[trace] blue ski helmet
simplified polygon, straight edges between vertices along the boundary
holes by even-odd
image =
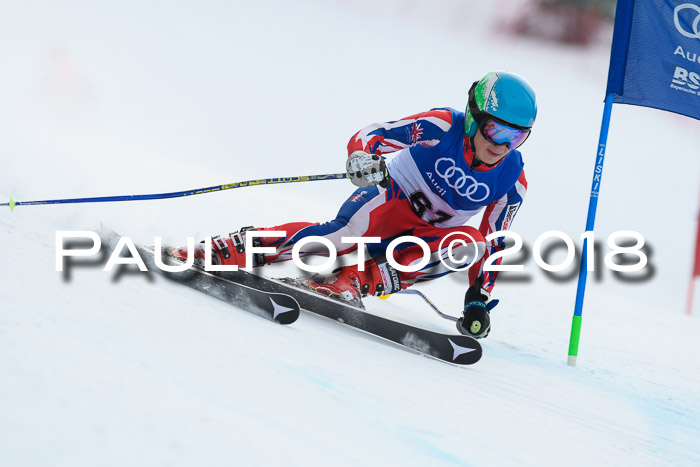
[[[485,116],[495,117],[495,119],[519,129],[529,130],[535,122],[537,111],[536,99],[534,91],[530,84],[523,78],[516,74],[503,71],[493,71],[485,75],[481,80],[474,83],[470,89],[465,122],[465,132],[470,138],[475,135],[479,126]]]

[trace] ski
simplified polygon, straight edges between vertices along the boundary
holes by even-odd
[[[156,266],[153,249],[135,246],[149,271],[155,271],[169,280],[185,285],[281,324],[292,324],[298,317],[301,310],[338,322],[424,355],[457,365],[468,365],[478,362],[482,355],[482,348],[477,340],[467,336],[444,334],[368,313],[362,309],[305,289],[277,280],[242,271],[211,273],[194,267],[181,272],[166,272]],[[166,265],[181,265],[184,263],[161,251],[161,258]],[[106,241],[114,248],[116,240]]]
[[[482,357],[482,347],[476,339],[462,335],[450,335],[428,330],[368,313],[360,308],[355,307],[306,289],[299,288],[278,280],[239,271],[231,274],[230,279],[260,290],[287,294],[294,297],[304,311],[333,320],[397,344],[425,355],[458,365],[468,365],[476,363]]]
[[[283,325],[294,323],[300,315],[300,307],[294,297],[283,292],[263,290],[244,284],[240,281],[234,280],[234,276],[228,276],[232,273],[219,273],[215,274],[196,268],[190,268],[181,272],[165,272],[156,265],[153,250],[136,244],[137,251],[147,268],[149,272],[156,272],[170,281],[181,284],[226,302],[239,308]],[[167,254],[160,254],[165,265],[182,265],[179,261]],[[116,242],[116,234],[111,233],[106,236],[105,243],[114,249]]]

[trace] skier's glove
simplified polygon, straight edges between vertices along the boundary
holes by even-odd
[[[481,287],[482,283],[482,279],[477,279],[473,285],[468,289],[465,295],[465,302],[463,316],[457,320],[457,328],[460,333],[479,339],[487,337],[490,331],[490,311],[498,304],[499,300],[491,300],[489,292]]]
[[[346,165],[346,170],[351,181],[355,185],[362,188],[370,186],[378,185],[386,189],[389,185],[389,175],[385,161],[381,156],[367,153],[360,150],[356,150],[348,157]]]

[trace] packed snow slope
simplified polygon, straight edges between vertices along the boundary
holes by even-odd
[[[463,108],[470,83],[492,69],[510,69],[527,77],[538,92],[540,113],[533,134],[523,147],[530,190],[513,227],[530,249],[517,259],[526,265],[524,273],[502,275],[493,293],[502,301],[494,311],[482,361],[466,369],[431,360],[305,313],[293,326],[282,327],[191,290],[144,276],[130,268],[104,273],[97,259],[77,259],[63,272],[56,272],[56,231],[110,228],[148,245],[156,235],[173,244],[250,225],[274,226],[288,221],[329,221],[353,188],[346,180],[256,187],[161,201],[19,207],[0,211],[0,464],[8,466],[239,465],[700,465],[700,314],[683,314],[696,228],[700,133],[697,121],[646,108],[614,107],[596,229],[600,255],[607,253],[606,237],[618,230],[636,230],[646,238],[650,265],[632,281],[616,276],[600,262],[587,290],[578,367],[565,365],[576,285],[574,268],[545,276],[532,259],[532,244],[544,231],[559,230],[581,243],[602,110],[610,36],[591,49],[563,47],[511,36],[507,26],[528,1],[488,2],[282,2],[265,2],[3,2],[0,17],[0,201],[170,192],[251,179],[342,172],[347,140],[361,127],[441,106]],[[366,300],[370,311],[430,328],[452,331],[452,326],[411,295]],[[460,313],[466,278],[458,274],[420,288],[445,312]],[[268,269],[271,276],[291,273],[287,265]],[[562,261],[565,251],[556,249],[549,262]]]

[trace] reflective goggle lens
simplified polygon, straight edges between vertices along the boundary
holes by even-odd
[[[506,143],[513,149],[518,147],[526,140],[530,133],[530,130],[517,129],[498,122],[492,119],[487,119],[485,123],[481,127],[481,132],[485,139],[494,144],[498,145]]]

